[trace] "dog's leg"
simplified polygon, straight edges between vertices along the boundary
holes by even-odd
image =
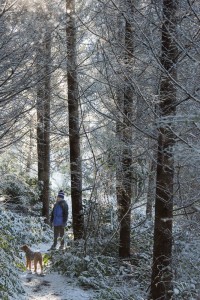
[[[28,259],[26,257],[26,269],[28,269],[29,265]]]
[[[37,265],[38,261],[35,256],[34,261],[34,272],[37,273]]]
[[[39,259],[40,269],[41,267],[41,273],[43,273],[43,268],[42,259],[42,255]]]
[[[28,262],[29,270],[30,272],[31,270],[31,262],[30,258]]]

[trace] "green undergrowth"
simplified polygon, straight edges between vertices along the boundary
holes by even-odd
[[[111,233],[106,232],[105,236],[98,236],[98,238],[91,238],[87,240],[87,245],[83,240],[78,242],[68,241],[69,247],[63,252],[56,252],[51,258],[51,268],[59,272],[68,276],[77,278],[80,285],[88,289],[92,289],[96,291],[96,297],[91,300],[126,300],[141,300],[148,299],[148,295],[151,278],[152,255],[153,243],[153,224],[150,220],[142,223],[142,226],[133,225],[131,235],[131,257],[125,261],[118,258],[118,236]],[[184,233],[181,226],[175,226],[174,231],[173,259],[174,279],[173,285],[174,291],[174,296],[176,300],[196,300],[199,296],[199,289],[200,275],[199,268],[200,256],[199,251],[200,243],[195,231],[190,230],[188,225]],[[142,222],[139,218],[138,223]]]
[[[108,236],[101,236],[97,238],[92,238],[87,241],[87,249],[84,240],[74,243],[68,240],[69,247],[63,252],[55,252],[51,259],[51,266],[52,270],[56,270],[61,273],[71,277],[76,277],[79,284],[85,288],[90,288],[96,291],[96,297],[92,300],[119,300],[117,299],[139,300],[146,299],[147,296],[146,291],[148,288],[150,277],[150,262],[151,258],[150,253],[150,246],[147,237],[152,236],[152,227],[147,227],[145,232],[135,240],[135,234],[132,234],[132,254],[129,260],[120,260],[118,257],[118,235],[114,236],[111,241]],[[110,236],[112,236],[112,232],[110,232]]]

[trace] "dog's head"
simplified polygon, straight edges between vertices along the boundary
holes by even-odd
[[[30,249],[29,248],[27,245],[23,245],[22,247],[21,245],[21,250],[25,252]]]

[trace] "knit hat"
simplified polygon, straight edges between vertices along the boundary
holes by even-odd
[[[64,199],[64,194],[63,190],[60,190],[57,197],[60,197],[58,198]]]

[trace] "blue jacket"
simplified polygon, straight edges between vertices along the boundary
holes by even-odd
[[[68,206],[65,200],[58,200],[60,201],[56,202],[53,208],[51,215],[50,221],[53,226],[65,226],[67,222],[68,218]]]

